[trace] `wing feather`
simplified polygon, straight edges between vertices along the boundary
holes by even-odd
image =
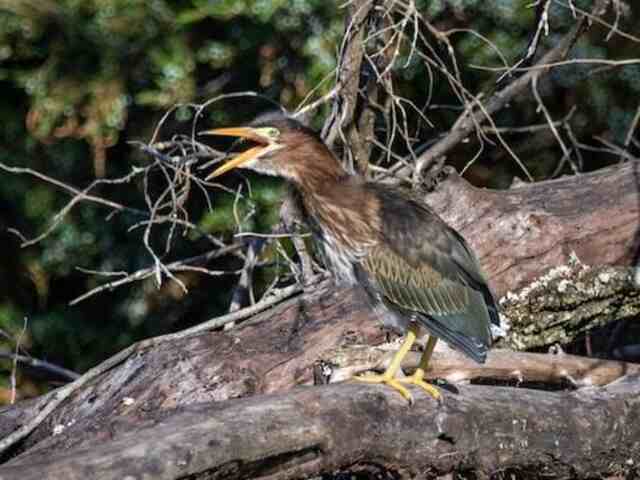
[[[372,187],[380,198],[382,225],[382,237],[377,245],[369,250],[361,265],[371,285],[389,306],[415,318],[429,331],[478,361],[483,362],[491,342],[489,322],[499,323],[497,306],[476,258],[462,237],[424,205],[401,193],[387,188]]]

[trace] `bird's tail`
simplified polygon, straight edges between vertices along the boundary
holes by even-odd
[[[488,346],[473,337],[460,336],[443,325],[441,321],[435,318],[423,316],[420,320],[420,324],[431,334],[443,340],[455,349],[460,351],[468,356],[478,363],[485,363],[487,354]]]
[[[478,363],[485,363],[488,349],[491,345],[491,334],[488,328],[491,312],[487,310],[482,301],[479,299],[471,302],[468,309],[462,312],[440,315],[430,315],[418,314],[416,317],[419,323],[431,334],[442,339],[451,346],[465,354]],[[480,292],[474,292],[480,297]]]

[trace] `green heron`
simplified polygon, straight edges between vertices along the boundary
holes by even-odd
[[[412,403],[412,397],[405,384],[417,385],[436,399],[440,399],[439,391],[424,380],[424,374],[438,338],[480,363],[484,362],[491,343],[490,323],[500,324],[495,300],[475,256],[463,238],[418,198],[402,189],[367,181],[346,171],[338,160],[313,130],[282,114],[268,114],[259,117],[246,127],[214,129],[201,133],[205,134],[238,137],[248,142],[248,148],[215,170],[208,178],[216,177],[234,168],[246,168],[260,173],[285,178],[299,193],[306,220],[324,252],[327,265],[337,279],[343,283],[362,286],[387,327],[406,333],[404,342],[383,374],[357,377],[360,381],[387,384]],[[410,351],[421,326],[430,334],[417,369],[410,377],[397,378],[403,357]]]

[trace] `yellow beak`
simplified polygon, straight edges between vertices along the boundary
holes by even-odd
[[[217,177],[228,171],[238,167],[256,157],[268,147],[269,141],[263,137],[252,128],[244,127],[236,127],[232,128],[224,128],[205,131],[199,134],[204,135],[229,136],[250,139],[263,145],[250,148],[219,167],[206,177],[207,180]]]
[[[206,177],[206,180],[212,179],[249,161],[259,155],[266,147],[259,146],[261,147],[253,147],[235,157],[231,160],[225,163],[219,167]]]

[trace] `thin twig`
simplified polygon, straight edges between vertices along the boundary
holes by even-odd
[[[106,283],[94,288],[75,298],[69,302],[69,305],[74,305],[96,294],[106,290],[112,290],[123,285],[148,278],[156,273],[157,268],[154,264],[154,266],[141,269],[130,274],[126,274],[123,278]],[[164,267],[170,271],[178,271],[183,270],[185,265],[189,265],[195,263],[205,263],[213,259],[230,253],[233,251],[241,248],[241,244],[233,244],[226,247],[199,255],[173,262]],[[220,271],[206,270],[207,274],[215,276],[226,275],[235,275],[239,273],[238,271]]]
[[[0,350],[0,358],[11,359],[33,368],[45,371],[54,375],[59,376],[69,381],[73,381],[80,377],[80,374],[73,371],[47,361],[29,356],[17,354],[15,352],[3,351]]]
[[[497,92],[485,103],[482,109],[478,103],[478,110],[463,114],[457,128],[451,130],[449,134],[420,156],[418,160],[426,164],[443,155],[457,145],[476,128],[477,123],[489,119],[490,115],[501,109],[526,88],[530,83],[534,75],[533,71],[527,71],[523,76],[515,80],[501,90]],[[569,49],[575,42],[584,29],[587,17],[583,16],[555,47],[544,55],[538,63],[539,66],[546,65],[558,60],[566,55]]]
[[[17,367],[19,352],[21,346],[22,340],[26,332],[28,321],[27,317],[24,316],[23,327],[16,340],[15,352],[13,356],[12,367],[10,378],[11,386],[11,391],[10,404],[14,404],[16,399],[16,383]]]
[[[624,146],[624,150],[628,150],[632,140],[635,132],[640,122],[640,104],[638,104],[636,111],[632,120],[630,123],[627,133],[625,137]]]

